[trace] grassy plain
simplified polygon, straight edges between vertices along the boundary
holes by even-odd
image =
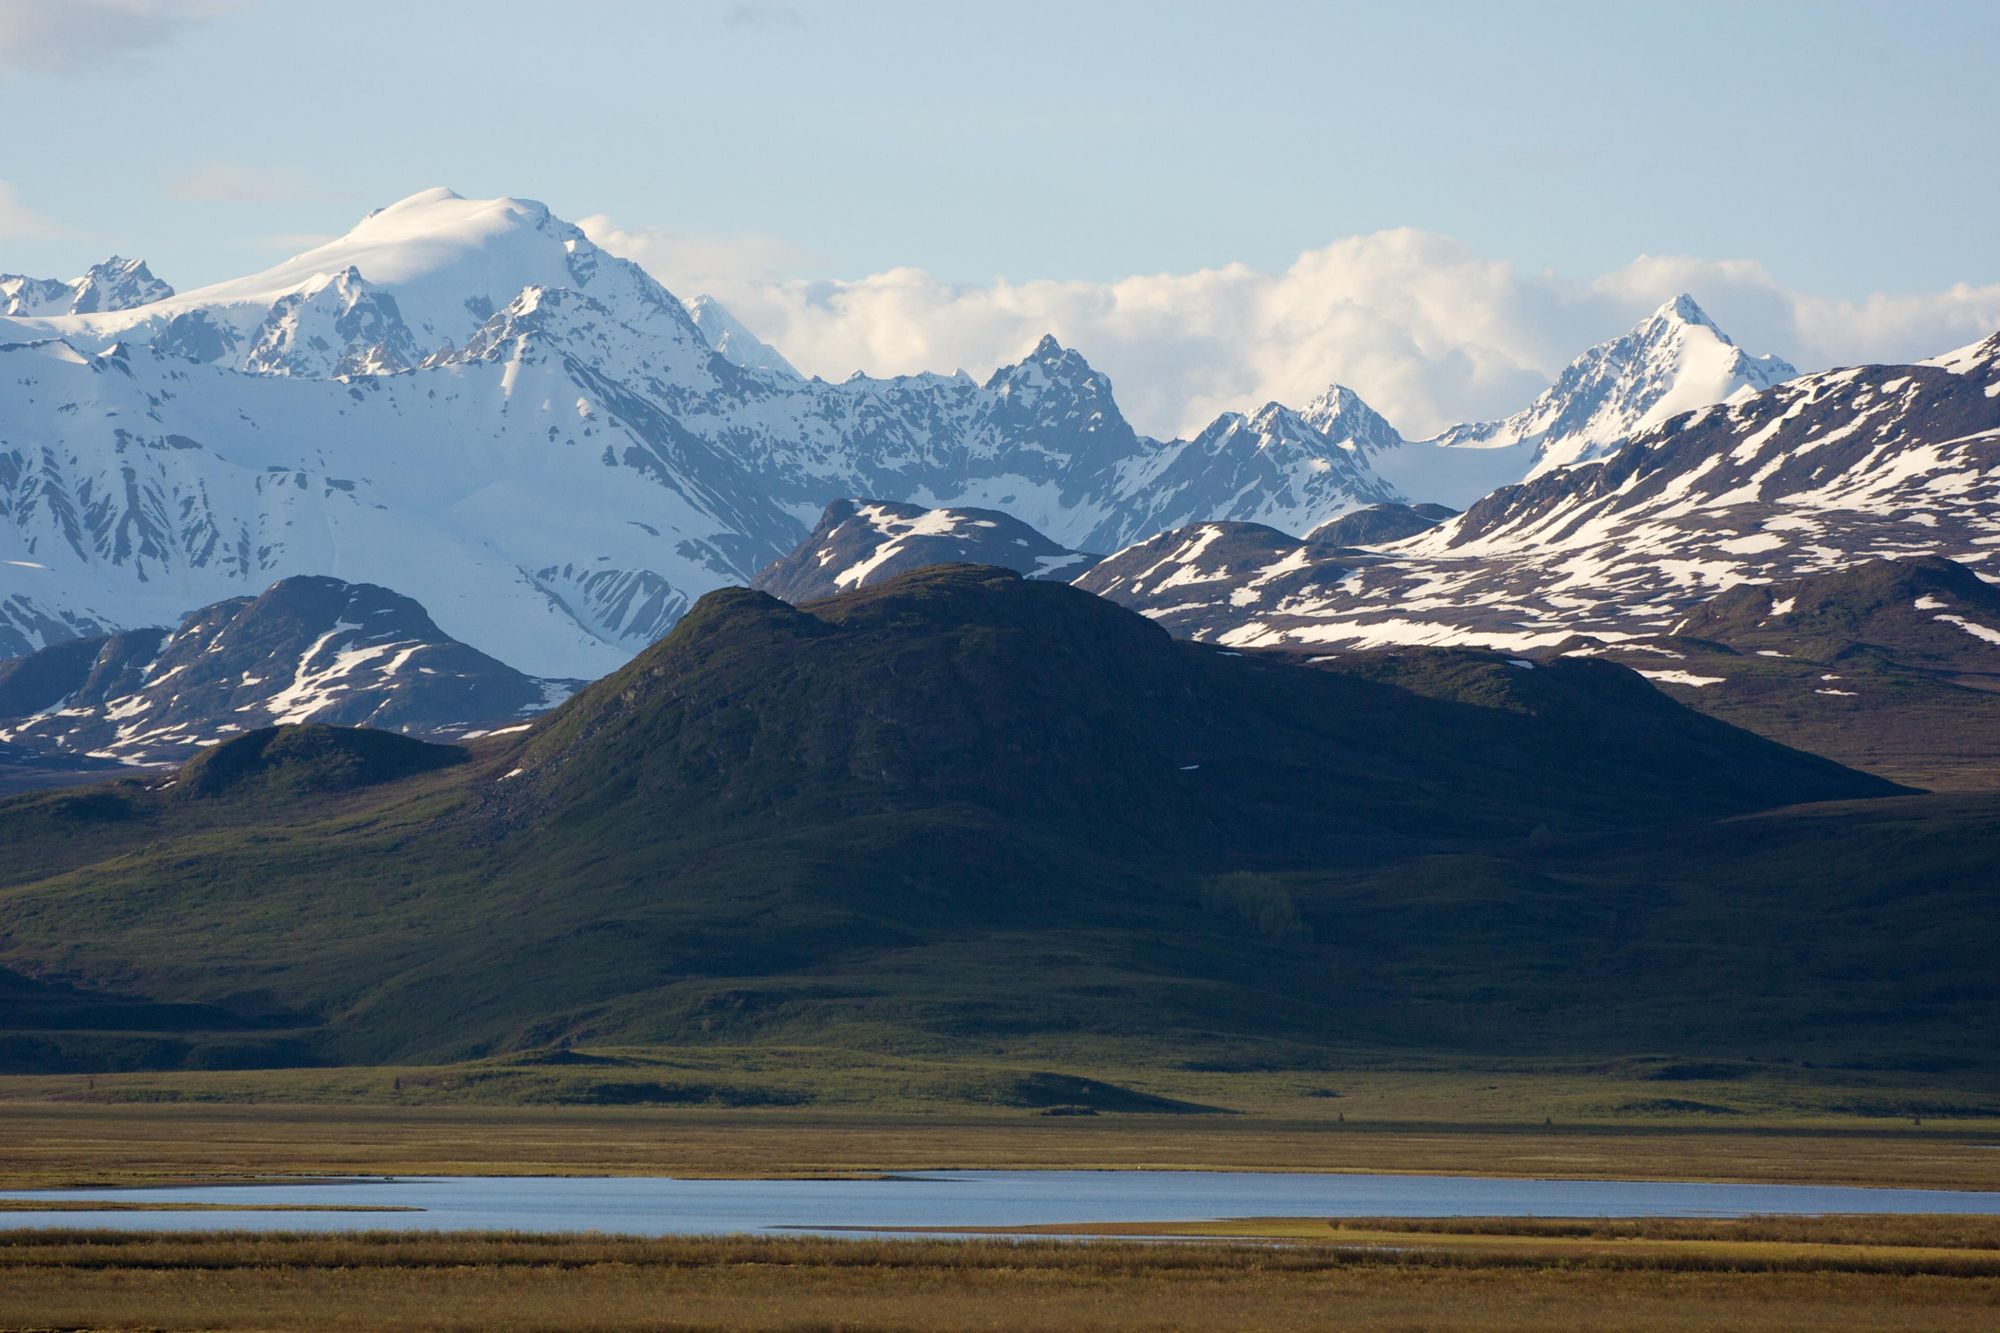
[[[1310,1118],[1272,1113],[1231,1116],[1125,1115],[1045,1117],[1018,1111],[868,1112],[786,1108],[617,1108],[0,1101],[0,1186],[15,1188],[335,1174],[656,1174],[690,1176],[784,1176],[950,1168],[1197,1169],[1430,1172],[1547,1177],[1705,1179],[2000,1190],[2000,1125],[1714,1122],[1543,1123],[1497,1120]]]
[[[1011,1240],[628,1239],[590,1236],[360,1234],[342,1237],[224,1234],[180,1238],[110,1232],[0,1233],[0,1325],[77,1328],[620,1328],[1004,1330],[1135,1328],[1532,1330],[1615,1327],[1632,1330],[1989,1329],[2000,1312],[2000,1256],[1990,1237],[1945,1222],[1942,1243],[1913,1246],[1894,1264],[1873,1257],[1884,1247],[1835,1239],[1813,1247],[1749,1237],[1675,1242],[1602,1240],[1595,1252],[1577,1253],[1574,1237],[1521,1237],[1511,1248],[1431,1231],[1332,1232],[1311,1241],[1161,1244]]]

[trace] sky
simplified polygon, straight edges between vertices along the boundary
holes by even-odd
[[[1491,4],[865,3],[626,0],[560,5],[512,0],[0,0],[0,88],[10,127],[0,157],[0,270],[69,277],[108,252],[138,255],[182,290],[261,268],[346,228],[365,211],[430,186],[540,199],[686,296],[709,291],[810,373],[988,370],[1051,330],[1110,372],[1135,423],[1161,431],[1344,380],[1409,431],[1515,408],[1584,345],[1615,334],[1684,287],[1748,348],[1811,366],[1928,355],[2000,327],[2000,137],[1992,133],[1991,70],[2000,67],[2000,3]]]

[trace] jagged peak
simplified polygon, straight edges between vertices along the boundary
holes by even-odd
[[[1250,420],[1255,424],[1262,424],[1289,419],[1298,420],[1298,414],[1276,400],[1269,400],[1250,415]]]
[[[1096,375],[1095,371],[1081,353],[1060,343],[1053,334],[1045,333],[1028,353],[1012,367],[1002,369],[1021,369],[1037,365],[1052,372],[1059,371],[1070,374]]]
[[[1392,449],[1404,443],[1401,434],[1357,393],[1345,385],[1333,383],[1298,413],[1308,425],[1331,441],[1363,448]]]
[[[1641,327],[1659,323],[1691,325],[1706,328],[1726,342],[1731,341],[1689,293],[1683,292],[1658,307]]]
[[[1052,334],[1045,334],[1019,362],[997,368],[985,383],[987,388],[1004,387],[1037,383],[1039,377],[1052,382],[1095,389],[1109,395],[1109,381],[1089,363],[1081,353],[1058,342]]]
[[[748,369],[768,371],[788,379],[799,380],[804,378],[782,353],[751,330],[712,295],[701,294],[683,303],[690,319],[713,350],[732,363]]]

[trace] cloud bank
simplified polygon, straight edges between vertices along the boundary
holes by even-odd
[[[13,240],[47,239],[65,234],[65,229],[50,219],[20,202],[14,184],[0,179],[0,239]]]
[[[171,43],[186,27],[242,8],[249,0],[5,0],[0,5],[0,55],[17,71],[68,73],[98,72]]]
[[[2000,328],[2000,283],[1914,295],[1842,300],[1789,290],[1756,262],[1648,255],[1591,280],[1523,272],[1506,262],[1482,258],[1453,238],[1405,228],[1350,237],[1302,254],[1281,272],[1235,264],[1185,273],[1137,275],[1113,281],[944,282],[921,270],[902,267],[852,280],[803,279],[810,258],[768,238],[695,236],[653,228],[623,228],[601,214],[580,224],[604,248],[642,263],[680,296],[713,295],[803,371],[837,380],[858,369],[877,375],[963,368],[980,375],[1023,354],[1044,332],[1077,349],[1111,378],[1134,426],[1160,435],[1193,432],[1223,410],[1254,408],[1271,399],[1298,406],[1334,381],[1352,387],[1408,435],[1427,434],[1459,421],[1499,416],[1520,408],[1583,348],[1621,333],[1657,306],[1686,290],[1748,351],[1777,353],[1805,369],[1860,362],[1916,359],[1970,342]]]

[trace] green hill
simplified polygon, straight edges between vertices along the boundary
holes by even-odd
[[[0,961],[27,985],[65,988],[12,1025],[13,1068],[448,1060],[574,1043],[832,1046],[920,1053],[1118,1052],[1121,1060],[1324,1062],[1341,1052],[1402,1050],[1467,1057],[1790,1048],[1833,1059],[1991,1060],[1992,810],[1899,789],[1692,713],[1619,666],[1583,659],[1527,666],[1491,654],[1429,651],[1322,665],[1176,642],[1146,620],[1075,589],[986,568],[945,565],[801,609],[740,589],[710,595],[660,643],[522,734],[460,750],[329,728],[275,729],[215,747],[166,784],[130,781],[0,803]],[[172,1005],[175,1032],[62,1022],[90,994],[108,1011]]]

